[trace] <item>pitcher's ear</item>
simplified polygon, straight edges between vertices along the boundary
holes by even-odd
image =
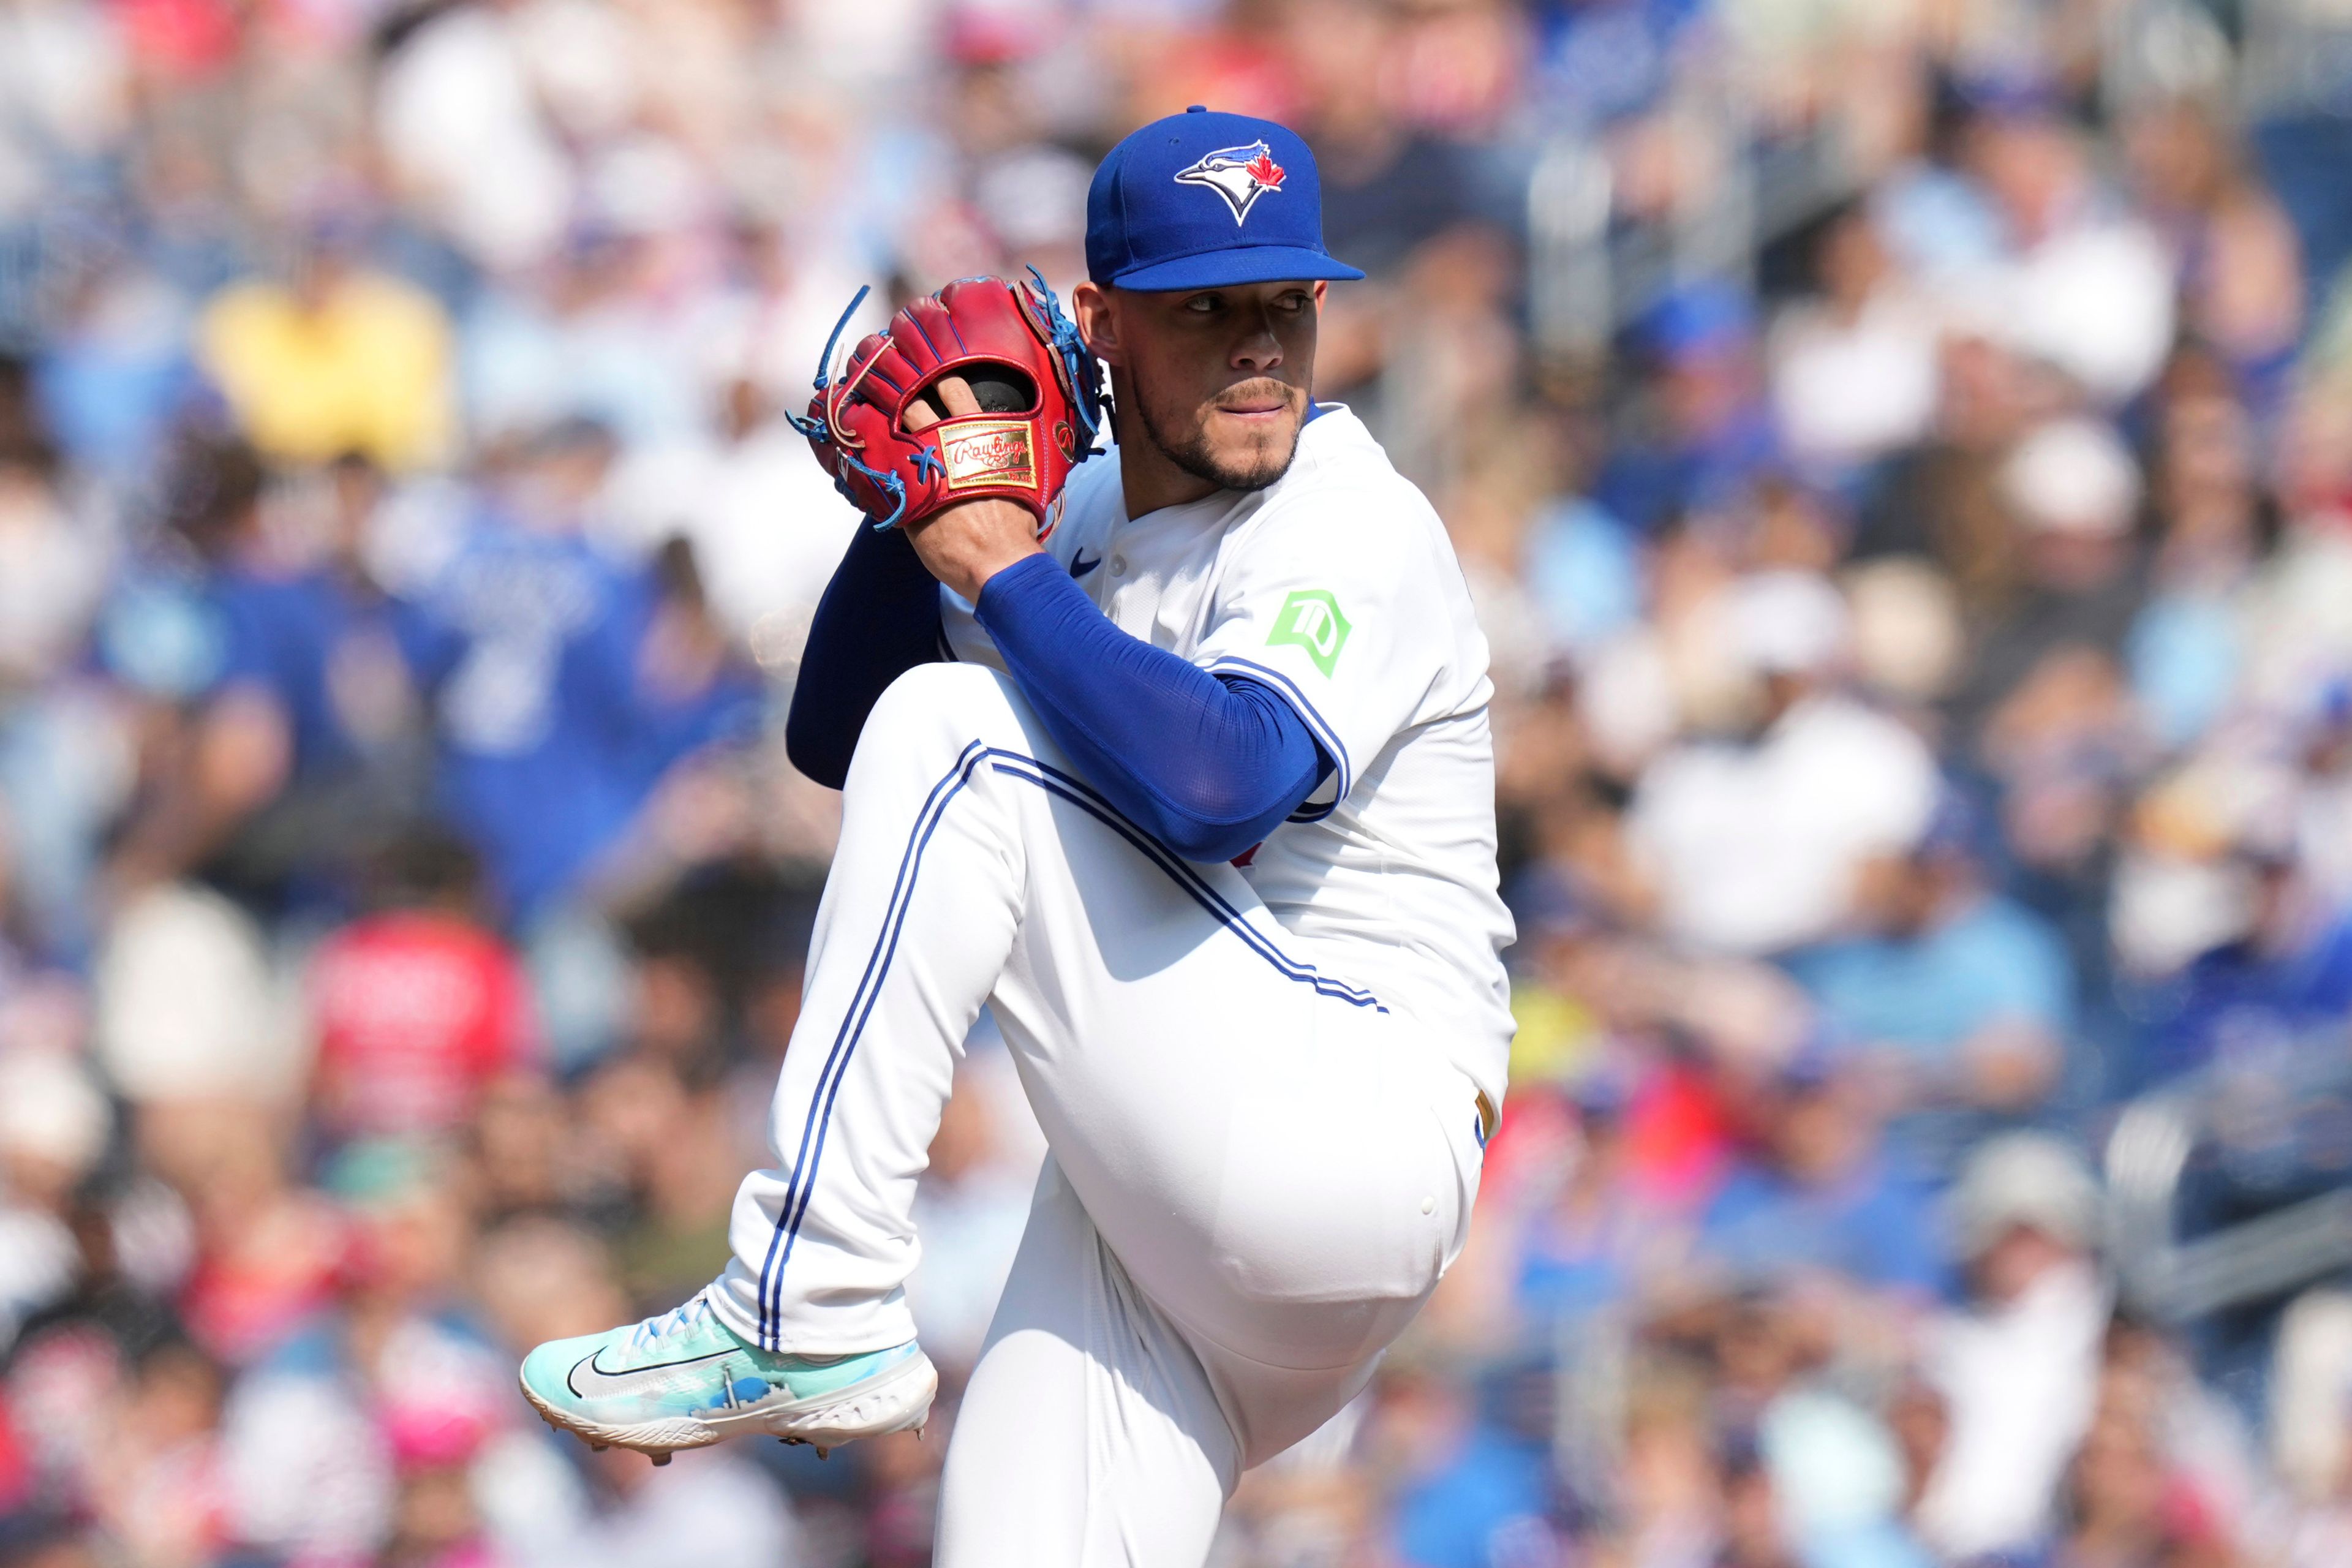
[[[1071,293],[1072,316],[1089,350],[1105,364],[1118,366],[1123,363],[1118,324],[1116,291],[1090,281],[1076,283]]]

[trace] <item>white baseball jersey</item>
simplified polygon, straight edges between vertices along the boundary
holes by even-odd
[[[1252,676],[1276,688],[1293,706],[1337,767],[1300,809],[1240,863],[1251,888],[1289,932],[1339,948],[1358,978],[1437,1027],[1464,1071],[1499,1104],[1512,1025],[1500,952],[1515,933],[1497,890],[1488,651],[1444,524],[1420,490],[1396,471],[1362,422],[1342,405],[1323,405],[1302,431],[1292,467],[1274,486],[1248,494],[1228,491],[1130,520],[1126,514],[1117,448],[1076,469],[1045,544],[1120,629],[1214,672]],[[942,590],[947,644],[959,659],[1003,667],[968,605]]]

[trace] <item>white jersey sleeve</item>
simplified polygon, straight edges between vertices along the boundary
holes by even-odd
[[[1265,682],[1291,702],[1336,769],[1289,820],[1318,821],[1346,798],[1361,769],[1415,721],[1444,675],[1449,642],[1441,633],[1450,620],[1441,593],[1447,577],[1460,579],[1450,555],[1432,546],[1443,531],[1417,494],[1396,486],[1323,489],[1267,509],[1253,521],[1222,573],[1195,660],[1213,673],[1250,676]]]

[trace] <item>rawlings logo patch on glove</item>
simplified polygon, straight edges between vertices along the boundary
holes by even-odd
[[[955,491],[1005,486],[1024,489],[1035,486],[1036,479],[1031,425],[1025,420],[968,419],[957,422],[952,430],[936,425],[949,489]]]
[[[793,420],[843,494],[882,528],[909,523],[968,500],[995,498],[1019,502],[1039,519],[1041,530],[1072,468],[1091,455],[1102,414],[1100,367],[1034,268],[1033,282],[982,278],[961,279],[907,305],[882,331],[862,340],[837,377],[828,374],[834,345],[829,342],[806,417]],[[935,390],[950,376],[969,384],[979,410],[951,414]],[[927,407],[920,429],[911,427],[907,416],[919,401]],[[866,296],[862,289],[842,322]]]

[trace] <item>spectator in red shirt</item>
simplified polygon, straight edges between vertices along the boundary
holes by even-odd
[[[480,871],[472,852],[457,840],[433,835],[413,837],[387,852],[378,868],[376,910],[342,928],[320,946],[310,965],[308,1002],[318,1049],[312,1097],[324,1127],[334,1137],[440,1135],[454,1131],[470,1121],[484,1090],[501,1076],[537,1060],[540,1047],[527,974],[514,952],[479,919]]]

